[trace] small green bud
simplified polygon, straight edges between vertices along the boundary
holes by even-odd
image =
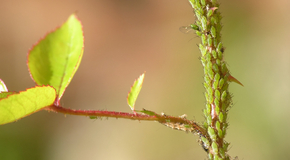
[[[205,6],[206,3],[205,0],[202,0],[200,1],[202,6]]]
[[[214,26],[212,26],[211,29],[211,33],[213,37],[216,37],[216,30]]]
[[[217,4],[216,0],[213,0],[211,1],[214,6]]]
[[[212,147],[214,154],[218,154],[218,146],[216,142],[213,142],[212,145]]]
[[[219,85],[220,90],[222,88],[224,83],[224,79],[222,78],[221,80],[220,78]]]

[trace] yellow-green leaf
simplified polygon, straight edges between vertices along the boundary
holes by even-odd
[[[35,82],[39,85],[49,85],[55,88],[57,95],[57,99],[56,103],[59,103],[59,101],[74,75],[78,68],[82,58],[83,52],[84,43],[82,27],[81,23],[75,15],[71,15],[66,22],[54,31],[48,34],[33,47],[29,53],[28,58],[28,65],[31,76]]]
[[[143,74],[139,76],[139,78],[135,80],[133,86],[132,85],[131,90],[128,95],[127,100],[128,104],[133,112],[135,109],[135,103],[140,91],[141,90],[145,75],[145,71]]]
[[[16,92],[12,94],[7,96],[6,98],[0,99],[0,125],[3,124],[10,123],[36,112],[44,108],[45,107],[52,105],[54,102],[56,97],[56,93],[55,89],[49,86],[36,86],[36,87],[28,89],[25,91],[21,91],[18,93]]]

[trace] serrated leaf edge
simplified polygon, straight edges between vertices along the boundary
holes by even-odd
[[[53,88],[56,94],[56,91],[52,86],[48,85],[43,85],[41,86],[37,86],[29,88],[26,88],[25,90],[17,92],[15,92],[12,94],[11,94],[4,98],[1,98],[0,101],[7,99],[11,96],[23,93],[24,92],[26,92],[31,89],[35,88],[48,87],[48,86],[52,88],[52,90]],[[37,110],[35,110],[32,112],[28,114],[26,114],[23,116],[17,119],[15,117],[15,120],[13,121],[1,124],[0,125],[2,125],[18,121],[19,120],[30,115],[39,111],[49,106],[50,105],[43,107]],[[53,104],[54,103],[50,104],[53,105]],[[56,95],[55,98],[57,97]]]
[[[127,97],[127,102],[133,112],[135,109],[135,103],[142,88],[142,87],[144,80],[146,71],[138,77],[134,82],[133,85],[132,85]],[[134,99],[132,104],[130,104],[129,100],[131,96],[135,96],[132,93],[134,87],[136,87],[139,86],[140,90],[139,88],[139,92],[138,90],[135,97],[135,99]]]

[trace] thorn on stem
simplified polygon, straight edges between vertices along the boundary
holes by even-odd
[[[229,75],[228,79],[230,82],[234,82],[242,86],[245,86],[243,84],[234,77],[230,75]]]

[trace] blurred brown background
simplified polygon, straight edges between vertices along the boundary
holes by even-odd
[[[199,60],[200,54],[196,44],[200,41],[195,34],[186,35],[179,31],[179,27],[195,22],[190,4],[186,1],[148,0],[144,1],[128,0],[65,0],[61,1],[53,0],[48,1],[32,0],[0,0],[0,77],[6,84],[10,91],[19,91],[35,85],[30,78],[26,64],[26,58],[29,48],[48,32],[65,21],[69,15],[76,12],[84,27],[85,51],[81,65],[66,92],[61,102],[64,107],[79,109],[110,110],[131,112],[126,102],[127,94],[135,78],[146,70],[145,82],[136,104],[136,109],[144,108],[177,116],[186,113],[189,119],[193,119],[199,122],[203,121],[202,111],[205,101],[203,84],[203,71]],[[220,10],[223,16],[223,41],[226,48],[225,58],[233,75],[243,83],[245,88],[233,83],[229,89],[233,94],[233,107],[228,114],[230,124],[226,140],[231,143],[229,154],[242,160],[257,160],[290,159],[290,125],[289,121],[290,105],[290,31],[290,0],[272,1],[226,1],[222,0]],[[115,160],[158,160],[162,159],[175,160],[197,160],[206,159],[206,154],[197,142],[197,136],[170,129],[154,122],[124,120],[120,119],[92,120],[86,117],[79,117],[41,111],[14,123],[0,126],[0,160],[69,160],[92,159]]]

